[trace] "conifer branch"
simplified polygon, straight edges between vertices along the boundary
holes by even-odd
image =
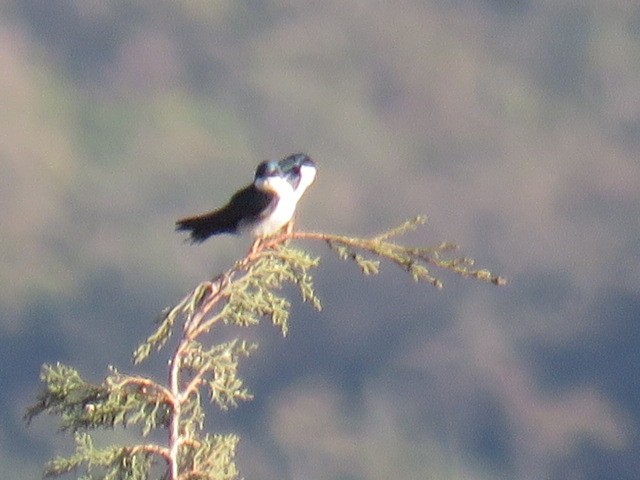
[[[506,279],[485,269],[474,269],[474,260],[467,257],[442,258],[443,256],[457,250],[459,246],[450,242],[443,242],[433,247],[414,247],[402,245],[389,241],[390,238],[399,236],[415,229],[426,222],[426,216],[417,216],[396,227],[370,238],[361,238],[317,232],[301,232],[297,231],[284,233],[273,238],[266,244],[266,248],[272,248],[285,243],[290,239],[307,240],[318,240],[326,242],[332,250],[336,252],[341,259],[354,261],[360,268],[365,275],[374,275],[379,273],[380,262],[376,260],[366,259],[358,251],[366,252],[376,257],[388,260],[410,273],[414,281],[424,281],[440,289],[443,287],[443,282],[432,275],[425,265],[430,265],[444,270],[448,270],[458,275],[492,283],[499,286],[503,286],[507,283]]]
[[[101,384],[95,385],[83,380],[75,369],[59,364],[43,366],[41,378],[46,386],[37,401],[24,415],[28,422],[42,412],[61,416],[61,429],[75,432],[76,452],[67,458],[59,457],[50,462],[45,472],[46,476],[59,476],[85,466],[89,478],[97,470],[103,478],[147,479],[158,459],[167,468],[163,477],[170,480],[202,479],[231,480],[238,478],[233,456],[239,439],[236,435],[203,435],[204,423],[203,394],[208,393],[209,401],[224,410],[252,398],[237,373],[239,358],[249,356],[258,345],[237,340],[215,344],[211,338],[215,327],[226,325],[249,327],[268,317],[284,336],[288,330],[290,301],[279,293],[283,285],[288,282],[297,286],[302,300],[320,311],[323,306],[315,293],[311,271],[320,260],[288,245],[291,240],[322,241],[342,259],[354,261],[365,275],[378,274],[382,261],[389,261],[407,271],[415,281],[424,281],[441,289],[443,283],[430,272],[431,267],[502,286],[506,280],[483,269],[474,269],[473,259],[449,256],[458,247],[447,242],[431,247],[404,246],[391,240],[424,223],[424,217],[417,217],[368,239],[323,233],[288,231],[260,241],[240,260],[224,273],[200,284],[174,306],[164,311],[155,330],[134,352],[133,361],[135,365],[168,345],[174,331],[180,333],[169,359],[166,385],[138,376],[121,374],[112,368]],[[149,443],[101,449],[95,447],[88,430],[125,426],[139,424],[144,438],[153,430],[164,429],[167,435],[166,446]]]

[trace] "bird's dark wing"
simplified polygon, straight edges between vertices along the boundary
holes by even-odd
[[[190,239],[192,243],[199,243],[214,235],[222,233],[236,233],[241,220],[254,220],[260,218],[264,213],[272,208],[277,200],[273,194],[259,190],[252,184],[235,193],[225,206],[217,210],[201,215],[181,219],[176,222],[176,230],[183,231],[190,231]]]
[[[252,184],[234,194],[228,204],[225,208],[229,208],[233,213],[234,218],[239,219],[236,221],[245,220],[252,221],[257,220],[269,214],[274,209],[277,204],[278,199],[275,193],[260,190]]]

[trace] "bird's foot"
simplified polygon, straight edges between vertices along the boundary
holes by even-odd
[[[294,227],[294,220],[290,220],[286,225],[285,224],[284,231],[287,236],[289,236],[292,234]]]

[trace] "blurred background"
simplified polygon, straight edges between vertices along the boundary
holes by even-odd
[[[147,336],[159,311],[245,253],[250,240],[225,236],[192,248],[173,229],[176,218],[222,205],[236,189],[250,182],[257,162],[304,150],[318,162],[320,174],[299,207],[297,228],[360,235],[382,231],[423,212],[429,223],[407,240],[424,245],[456,240],[465,255],[511,280],[504,289],[443,274],[444,291],[414,282],[389,264],[378,277],[362,277],[354,265],[339,262],[322,244],[301,244],[323,258],[314,278],[325,308],[320,314],[294,299],[289,336],[283,340],[269,324],[238,334],[260,340],[260,349],[242,364],[242,374],[257,399],[227,413],[209,412],[208,430],[241,434],[237,463],[247,479],[638,479],[640,466],[640,7],[635,0],[593,0],[255,1],[126,2],[102,0],[4,0],[0,5],[0,365],[0,470],[9,478],[38,478],[47,459],[70,451],[73,440],[56,432],[54,419],[38,418],[28,429],[20,418],[38,390],[41,363],[61,361],[78,368],[86,378],[100,382],[109,364],[131,372],[131,351]],[[162,380],[166,357],[159,355],[142,370]],[[133,442],[134,430],[122,435]]]

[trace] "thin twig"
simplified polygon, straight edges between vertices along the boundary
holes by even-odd
[[[206,362],[198,371],[193,377],[187,386],[183,390],[181,393],[180,402],[185,401],[193,391],[197,390],[197,389],[202,382],[203,378],[207,371],[211,369],[211,366],[209,362]]]
[[[126,448],[130,454],[143,453],[147,453],[154,454],[159,456],[169,463],[170,463],[170,454],[169,449],[155,444],[146,444],[142,445],[137,445],[132,447]]]
[[[170,390],[154,381],[147,378],[134,376],[124,376],[123,381],[114,384],[115,387],[122,388],[128,385],[135,385],[143,388],[147,388],[160,394],[163,400],[171,406],[175,404],[177,400],[176,399]]]

